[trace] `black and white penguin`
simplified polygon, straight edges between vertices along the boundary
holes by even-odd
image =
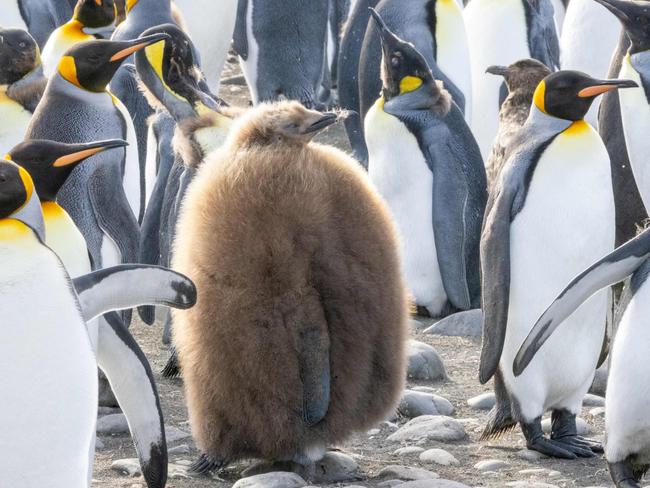
[[[34,39],[25,30],[9,28],[5,29],[0,28],[0,83],[0,131],[0,147],[10,148],[22,141],[34,111],[43,94],[47,81],[43,74],[39,49]]]
[[[77,0],[8,0],[3,2],[2,11],[2,25],[6,27],[14,27],[27,30],[34,38],[37,42],[40,48],[42,48],[53,31],[68,20],[72,14],[74,6]]]
[[[650,365],[647,360],[647,349],[650,344],[650,332],[648,328],[650,289],[647,279],[650,274],[650,229],[646,231],[598,261],[572,280],[537,321],[516,357],[513,367],[516,375],[522,374],[539,351],[545,353],[548,346],[542,347],[557,329],[557,335],[575,334],[574,330],[566,330],[563,324],[570,315],[596,292],[624,280],[631,275],[631,299],[622,316],[611,352],[606,400],[606,439],[605,454],[612,478],[617,488],[641,488],[638,483],[643,475],[650,467],[650,423],[645,413],[649,401],[648,378],[650,374]]]
[[[413,46],[391,32],[377,13],[372,9],[381,37],[383,89],[382,95],[365,117],[365,133],[369,154],[368,175],[387,202],[400,230],[403,265],[407,283],[415,302],[433,317],[442,317],[454,311],[476,308],[480,305],[479,246],[481,227],[487,196],[485,172],[479,149],[463,116],[440,81],[435,80],[423,55]]]
[[[6,319],[0,364],[4,370],[13,372],[0,378],[0,386],[6,394],[2,405],[7,415],[2,422],[0,470],[8,486],[46,486],[56,488],[86,488],[90,485],[97,405],[97,365],[85,323],[102,314],[119,309],[154,303],[187,308],[196,302],[196,291],[190,280],[176,273],[160,268],[133,266],[109,269],[71,280],[58,256],[45,244],[45,229],[38,196],[28,172],[11,161],[0,161],[0,261],[3,271],[0,281],[0,306]],[[118,348],[127,348],[126,335],[113,334],[124,342]],[[165,487],[164,477],[151,486]],[[39,405],[38,412],[33,412],[32,405]],[[34,456],[38,457],[39,463],[33,463]]]
[[[637,83],[627,80],[598,80],[576,71],[560,71],[546,77],[537,87],[528,119],[504,154],[506,161],[498,183],[489,199],[481,241],[482,299],[484,326],[479,378],[482,384],[494,376],[497,402],[482,438],[495,436],[519,423],[529,448],[551,456],[569,458],[593,456],[593,452],[602,449],[598,443],[577,437],[575,418],[581,407],[583,398],[592,382],[602,346],[611,296],[606,290],[595,296],[567,321],[571,331],[569,336],[558,335],[551,340],[544,356],[539,356],[520,377],[513,376],[512,365],[516,353],[535,320],[568,281],[588,265],[614,249],[615,233],[614,208],[609,157],[599,134],[583,119],[597,95],[616,89],[635,87]],[[550,440],[542,436],[541,417],[548,410],[552,410],[553,427]]]

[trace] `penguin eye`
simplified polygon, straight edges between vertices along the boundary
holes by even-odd
[[[25,41],[21,41],[19,44],[20,49],[21,48],[25,48],[26,47],[26,43]]]
[[[394,68],[399,68],[401,63],[400,57],[394,56],[392,57],[391,58],[391,66]]]

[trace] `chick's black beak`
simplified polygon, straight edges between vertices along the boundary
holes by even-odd
[[[508,68],[504,66],[500,66],[494,65],[493,66],[489,66],[486,70],[486,74],[487,73],[499,76],[505,76],[508,72]]]
[[[338,121],[339,117],[336,113],[331,112],[327,112],[322,114],[321,118],[316,121],[309,126],[305,131],[306,134],[317,132],[322,130],[332,125]]]

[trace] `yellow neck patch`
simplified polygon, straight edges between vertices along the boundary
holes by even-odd
[[[163,68],[165,41],[163,40],[144,48],[146,58],[154,70],[166,90],[180,100],[185,100],[176,93],[168,86],[164,80],[162,69]]]
[[[30,236],[34,236],[33,231],[24,223],[14,219],[8,218],[0,220],[0,242],[12,241],[25,239]]]
[[[94,39],[92,35],[87,34],[82,30],[85,26],[81,22],[75,18],[74,18],[68,22],[61,27],[61,31],[63,35],[66,39],[72,40],[78,42]]]
[[[59,205],[55,202],[45,201],[47,202],[42,202],[42,208],[44,219],[47,223],[48,220],[57,219],[66,215],[65,210]]]
[[[533,101],[536,107],[544,113],[546,113],[545,106],[545,82],[543,79],[538,85],[534,93]]]
[[[138,0],[127,0],[126,3],[126,9],[127,13],[137,4]]]
[[[400,94],[408,93],[414,91],[419,88],[423,84],[423,80],[420,78],[412,76],[405,76],[400,82]]]
[[[572,123],[568,128],[563,131],[563,134],[574,136],[578,135],[590,130],[590,125],[584,120],[580,120]]]
[[[66,80],[71,83],[80,88],[82,88],[77,76],[76,64],[74,58],[71,56],[63,56],[59,62],[58,69],[59,74]]]

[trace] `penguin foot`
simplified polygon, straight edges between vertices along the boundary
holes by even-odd
[[[551,440],[560,443],[573,453],[580,457],[586,458],[594,456],[594,452],[603,452],[602,445],[597,442],[577,435],[576,415],[565,409],[553,410],[552,417]]]
[[[541,416],[528,423],[521,423],[522,431],[527,442],[528,449],[534,450],[547,456],[568,459],[576,459],[577,456],[568,446],[551,439],[544,437],[541,425]]]
[[[632,464],[629,459],[615,463],[608,463],[608,466],[612,480],[617,488],[640,488],[640,487],[635,476]]]
[[[206,454],[201,454],[199,458],[189,467],[188,472],[192,474],[201,475],[211,475],[225,466],[226,462],[223,460],[216,460],[208,455]]]
[[[566,436],[568,437],[551,439],[554,443],[555,442],[563,448],[571,452],[577,456],[583,458],[589,458],[595,456],[594,452],[589,444],[582,442],[578,436]]]
[[[574,438],[582,444],[590,448],[594,453],[598,453],[600,454],[604,453],[604,449],[602,443],[598,442],[598,441],[580,436],[577,436]]]
[[[171,355],[166,364],[164,368],[162,369],[161,374],[164,378],[171,378],[171,379],[180,377],[181,373],[177,352],[175,348],[171,348]]]

